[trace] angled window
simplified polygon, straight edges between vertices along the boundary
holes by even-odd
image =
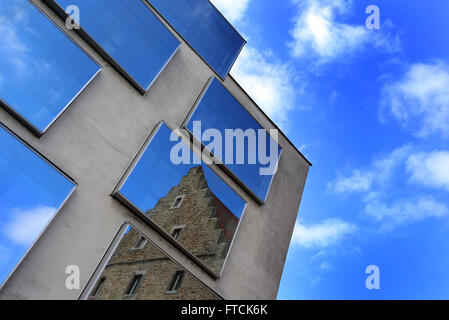
[[[185,275],[185,271],[179,270],[181,271],[176,271],[171,280],[168,288],[167,293],[175,293],[180,289]]]
[[[138,241],[133,248],[135,250],[143,249],[145,246],[147,241],[146,240],[143,236],[141,237],[140,237]]]
[[[175,209],[180,208],[182,203],[185,196],[183,195],[179,196],[177,196],[173,202],[172,207],[171,205],[171,209]]]
[[[105,282],[106,278],[104,277],[100,279],[97,285],[93,291],[91,295],[93,297],[97,296],[100,292],[101,289]]]
[[[83,90],[99,72],[101,68],[53,23],[29,1],[19,0],[12,0],[3,2],[0,8],[0,37],[2,41],[0,45],[0,104],[31,129],[35,133],[40,137],[60,115]]]
[[[75,189],[76,185],[58,170],[1,126],[0,127],[0,223],[1,227],[0,234],[0,288],[31,248]]]
[[[221,78],[225,78],[246,42],[241,36],[214,6],[207,0],[147,0],[153,7],[185,40],[210,66]]]
[[[174,227],[173,227],[171,232],[171,236],[176,240],[178,239],[181,233],[182,229],[186,228],[185,227],[185,224],[184,226]]]
[[[186,121],[185,126],[195,139],[202,142],[209,151],[211,151],[221,165],[259,204],[264,204],[283,149],[277,143],[217,79],[213,78],[208,84],[198,102],[194,107],[191,115]],[[219,133],[219,139],[211,139],[204,133],[211,130]]]
[[[74,5],[79,8],[80,17],[79,21],[81,29],[80,35],[89,43],[110,63],[138,89],[142,94],[146,92],[179,48],[180,43],[171,32],[167,29],[141,0],[46,0],[55,11],[65,19],[67,15],[64,10],[68,7]]]
[[[127,291],[126,289],[125,295],[130,296],[130,295],[134,295],[136,292],[143,277],[143,274],[137,274],[135,275],[134,275],[131,281],[128,286]]]
[[[121,228],[103,259],[94,273],[82,294],[80,299],[99,300],[126,300],[130,299],[143,300],[216,300],[220,299],[215,293],[204,285],[178,264],[172,260],[169,256],[148,239],[146,250],[138,252],[130,250],[133,245],[142,235],[139,231],[129,224],[125,224]]]
[[[173,228],[182,225],[186,226],[177,242],[173,242],[174,246],[183,246],[179,249],[185,250],[196,258],[197,262],[204,266],[215,275],[219,275],[223,266],[236,230],[246,204],[244,200],[231,188],[209,167],[203,163],[191,150],[187,145],[178,138],[166,124],[161,123],[150,139],[145,145],[140,154],[112,195],[133,211],[145,219],[169,241],[173,241],[171,234]],[[173,199],[180,194],[189,199],[189,205],[183,205],[181,210],[172,210]]]

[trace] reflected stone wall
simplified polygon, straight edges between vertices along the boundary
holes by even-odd
[[[219,274],[222,267],[238,224],[239,220],[211,191],[205,178],[202,166],[198,166],[190,169],[188,173],[180,180],[179,184],[171,188],[167,196],[161,198],[153,209],[148,211],[147,215],[170,235],[175,227],[183,227],[177,241],[198,258],[215,273]],[[172,208],[177,197],[184,197],[179,208]]]
[[[169,285],[177,271],[182,271],[183,269],[169,258],[169,257],[149,241],[140,250],[134,247],[140,240],[142,235],[131,227],[128,232],[124,235],[118,246],[93,289],[89,298],[91,300],[218,300],[219,298],[215,294],[186,272],[180,287],[176,292],[168,292]],[[137,288],[134,294],[130,295],[125,294],[133,278],[137,274],[143,274],[142,279]],[[101,279],[105,279],[95,296],[93,296]]]

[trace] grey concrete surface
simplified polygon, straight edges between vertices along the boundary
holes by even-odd
[[[26,141],[74,179],[79,184],[78,188],[0,292],[0,299],[78,299],[83,289],[102,258],[121,225],[126,221],[132,222],[170,256],[225,299],[275,299],[309,168],[309,164],[282,134],[279,142],[283,149],[283,154],[266,203],[261,208],[224,174],[219,174],[249,203],[220,279],[214,280],[156,233],[140,222],[122,205],[110,196],[112,191],[159,120],[164,120],[172,127],[179,127],[205,84],[214,73],[185,42],[146,95],[142,96],[109,65],[71,30],[68,35],[91,55],[103,68],[100,74],[43,136],[39,139],[1,108],[0,121]],[[273,124],[229,75],[223,83],[255,118],[267,129],[274,128]],[[65,270],[68,265],[78,265],[81,272],[81,290],[68,290],[65,285],[66,277]],[[64,23],[39,0],[33,1],[54,21],[63,28]]]

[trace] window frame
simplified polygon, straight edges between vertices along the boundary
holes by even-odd
[[[140,272],[138,271],[134,273],[132,278],[127,287],[124,294],[125,297],[131,297],[135,295],[140,286],[145,275],[145,272]]]
[[[90,295],[91,298],[96,298],[94,297],[98,296],[98,295],[106,280],[106,277],[101,277],[103,278],[100,278],[97,284]]]
[[[171,235],[173,239],[178,240],[179,237],[182,231],[186,226],[187,225],[178,225],[180,226],[176,226],[172,227],[171,232],[170,230],[170,235]],[[173,236],[173,233],[178,230],[179,230],[179,231],[176,237]]]
[[[73,30],[108,63],[132,86],[142,95],[145,95],[150,89],[154,83],[159,77],[176,54],[181,48],[182,44],[176,36],[167,28],[167,30],[179,41],[178,45],[176,49],[161,68],[155,77],[151,82],[147,88],[142,87],[111,55],[104,50],[100,44],[96,41],[80,26],[78,29]],[[61,6],[53,0],[41,0],[46,4],[65,22],[69,16]],[[150,10],[150,11],[161,24],[162,22],[154,12]],[[142,0],[144,4],[144,6],[146,1]]]
[[[179,209],[181,206],[185,198],[185,195],[179,195],[181,196],[177,196],[173,202],[170,208],[171,209]],[[180,199],[179,204],[175,206],[175,205],[178,200],[179,199]]]
[[[0,106],[4,108],[10,115],[20,122],[32,132],[40,139],[50,128],[75,101],[87,88],[97,77],[104,68],[83,48],[75,42],[73,38],[69,36],[69,34],[54,21],[40,8],[34,3],[30,0],[26,0],[29,3],[52,24],[61,32],[95,64],[100,68],[97,71],[89,80],[79,91],[59,112],[50,122],[43,130],[38,129],[35,125],[31,123],[28,119],[10,105],[3,99],[0,96]]]
[[[247,210],[248,204],[248,200],[239,192],[237,187],[232,185],[225,179],[222,178],[218,172],[219,170],[212,165],[209,165],[202,162],[204,166],[207,166],[215,175],[241,198],[244,203],[244,206],[231,242],[230,242],[228,250],[222,266],[218,274],[214,272],[199,259],[181,244],[177,241],[165,230],[156,223],[129,200],[120,192],[121,188],[126,184],[128,178],[132,173],[135,168],[150,145],[154,137],[155,137],[162,125],[166,125],[172,132],[177,132],[163,120],[158,122],[145,142],[135,157],[111,194],[111,196],[133,213],[138,218],[144,223],[156,231],[161,236],[184,254],[210,276],[215,280],[218,280],[221,276],[225,267],[244,216]],[[179,130],[176,134],[189,147],[190,151],[198,156],[197,150],[194,150],[185,136],[183,136]]]
[[[0,290],[3,288],[31,251],[42,236],[46,231],[56,217],[60,212],[71,197],[75,192],[78,187],[78,183],[66,173],[41,153],[38,151],[26,141],[19,136],[4,124],[0,120],[0,130],[3,129],[15,139],[20,143],[24,145],[28,150],[32,152],[36,155],[50,167],[55,170],[65,178],[72,183],[73,183],[73,187],[61,204],[49,220],[47,224],[43,227],[41,231],[30,245],[21,258],[15,265],[11,270],[2,283],[0,283]]]
[[[182,270],[177,270],[173,275],[168,285],[167,289],[166,294],[175,294],[180,290],[184,280],[186,271]]]
[[[132,248],[131,250],[141,250],[145,247],[147,243],[147,239],[143,236],[141,236],[138,241]]]
[[[184,43],[197,54],[204,63],[211,69],[213,73],[217,75],[220,79],[225,80],[229,74],[247,43],[247,41],[237,29],[233,25],[211,1],[207,0],[212,7],[220,14],[223,19],[239,36],[243,40],[240,48],[237,52],[235,57],[229,67],[225,75],[225,76],[220,75],[212,66],[182,35],[173,25],[173,24],[168,21],[150,2],[150,0],[142,0],[146,5],[150,7],[153,12],[157,14],[157,16],[169,26],[171,31],[184,41]]]
[[[271,136],[269,131],[256,119],[231,91],[224,86],[223,82],[212,76],[203,88],[200,94],[186,116],[181,126],[188,134],[190,139],[192,139],[194,144],[201,145],[201,148],[204,149],[207,154],[213,154],[204,144],[195,137],[193,133],[187,127],[187,126],[196,110],[199,106],[212,83],[215,80],[219,81],[228,92],[240,105],[243,109],[260,127],[262,129],[273,139],[281,149],[276,167],[272,176],[264,199],[262,199],[254,192],[225,164],[219,159],[216,156],[212,155],[215,164],[221,169],[241,188],[260,206],[265,205],[267,199],[273,182],[278,170],[279,164],[282,157],[284,148],[280,145],[279,141],[277,141]],[[281,131],[277,127],[276,130]]]

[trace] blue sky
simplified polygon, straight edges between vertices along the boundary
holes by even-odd
[[[231,72],[255,100],[276,122],[313,164],[306,186],[279,293],[278,299],[412,299],[449,298],[449,244],[446,237],[449,232],[449,66],[449,31],[449,2],[443,0],[413,1],[284,0],[280,1],[256,0],[212,0],[249,42]],[[365,27],[366,7],[373,4],[380,8],[381,30],[369,30]],[[376,264],[380,271],[380,290],[367,290],[365,286],[365,267]]]

